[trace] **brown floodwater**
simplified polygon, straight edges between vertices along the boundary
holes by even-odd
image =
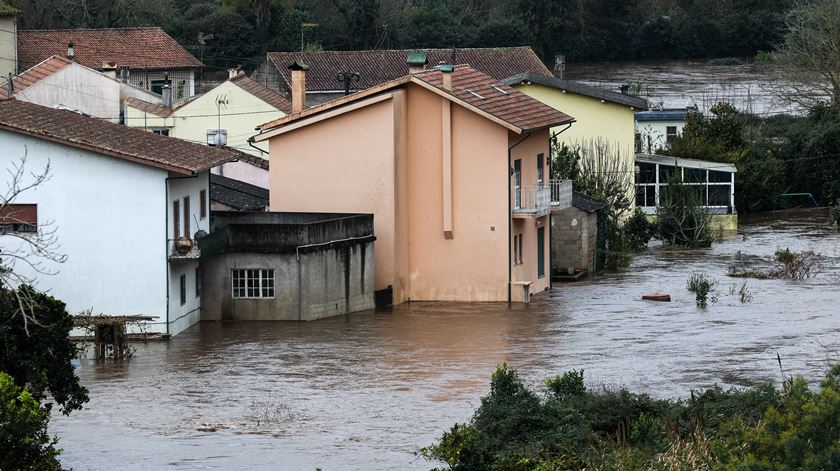
[[[741,232],[703,250],[667,251],[653,247],[636,258],[630,271],[576,284],[561,284],[529,305],[441,303],[415,303],[384,312],[366,312],[308,323],[277,323],[199,324],[166,343],[139,344],[134,359],[120,363],[81,360],[77,373],[90,391],[91,400],[83,411],[53,418],[50,431],[59,436],[63,463],[75,469],[250,469],[315,470],[428,469],[433,466],[414,454],[457,421],[466,421],[488,389],[489,374],[500,362],[511,364],[536,388],[546,378],[564,370],[584,368],[588,385],[622,385],[660,397],[685,397],[692,390],[714,385],[743,386],[781,379],[775,355],[780,354],[787,374],[800,374],[816,382],[831,359],[840,359],[840,235],[827,230],[827,212],[811,210],[767,214],[742,223]],[[760,262],[780,247],[814,251],[825,254],[826,269],[815,278],[800,282],[777,280],[746,280],[754,300],[746,304],[728,294],[730,285],[743,283],[723,276],[729,264]],[[720,300],[705,310],[698,309],[685,286],[689,275],[700,270],[719,280]],[[671,293],[672,303],[642,302],[640,294],[658,291]]]
[[[768,115],[784,113],[798,114],[802,112],[801,107],[779,100],[779,91],[787,85],[784,79],[751,63],[725,66],[711,65],[708,61],[694,60],[657,60],[653,61],[599,62],[567,64],[565,78],[616,91],[624,83],[644,83],[653,94],[647,98],[653,107],[660,103],[666,108],[678,108],[696,105],[703,113],[719,101],[729,101],[740,110],[760,115]]]

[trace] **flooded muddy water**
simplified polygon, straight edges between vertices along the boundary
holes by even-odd
[[[652,92],[652,96],[647,97],[653,107],[660,103],[666,108],[678,108],[696,105],[703,113],[720,100],[729,101],[741,111],[762,115],[785,113],[798,114],[802,112],[799,107],[780,101],[778,90],[787,83],[782,79],[750,63],[726,66],[710,65],[708,61],[688,60],[661,60],[653,61],[577,63],[566,65],[566,78],[615,91],[624,83],[644,83]]]
[[[827,230],[825,211],[773,213],[742,223],[741,233],[701,251],[669,251],[653,248],[638,256],[628,272],[577,284],[562,284],[526,305],[438,303],[415,303],[384,312],[368,312],[308,323],[201,324],[165,343],[139,344],[135,358],[119,364],[82,360],[78,372],[92,399],[83,411],[53,418],[50,431],[60,437],[63,464],[77,469],[254,469],[315,470],[428,469],[433,466],[414,455],[457,421],[466,421],[487,390],[490,372],[503,361],[515,366],[532,385],[563,370],[584,368],[589,385],[622,385],[657,396],[686,397],[690,390],[714,385],[745,386],[780,378],[776,355],[781,355],[786,373],[818,379],[831,359],[840,359],[840,237]],[[818,277],[806,281],[746,280],[754,300],[747,304],[728,294],[729,286],[743,281],[725,278],[726,267],[735,262],[763,260],[780,247],[824,253],[827,267]],[[697,308],[685,285],[689,274],[700,270],[719,280],[720,300],[704,311]],[[640,294],[658,291],[671,293],[672,303],[642,302]]]

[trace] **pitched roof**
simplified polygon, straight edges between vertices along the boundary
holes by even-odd
[[[572,206],[587,212],[592,213],[608,206],[606,203],[600,200],[587,196],[582,193],[573,190]]]
[[[165,118],[171,116],[175,109],[160,104],[155,104],[133,97],[127,97],[125,100],[125,105],[156,116]]]
[[[285,96],[274,90],[268,88],[258,82],[243,74],[228,80],[235,84],[245,91],[258,98],[273,107],[287,114],[291,113],[291,102]]]
[[[642,110],[647,110],[649,105],[646,99],[636,96],[613,91],[602,88],[595,87],[574,81],[561,79],[548,75],[527,72],[517,74],[503,79],[502,82],[509,85],[515,85],[529,82],[569,92],[619,104],[628,106]]]
[[[13,95],[19,93],[28,87],[50,76],[74,63],[65,57],[52,56],[28,69],[12,79],[13,91]],[[0,87],[0,96],[5,97],[9,96],[8,89],[8,79],[5,79]]]
[[[573,122],[574,118],[539,101],[495,80],[491,77],[465,65],[455,66],[452,72],[452,92],[443,88],[443,72],[439,69],[432,69],[405,76],[365,90],[324,103],[264,124],[257,127],[263,133],[273,128],[281,127],[298,120],[311,116],[411,83],[419,85],[458,104],[493,120],[517,133],[537,130]],[[257,135],[257,141],[266,139]]]
[[[5,2],[0,0],[0,16],[13,16],[19,14],[20,12],[19,10]]]
[[[34,137],[175,172],[189,175],[247,155],[238,151],[211,147],[164,136],[86,116],[69,111],[54,109],[12,99],[0,99],[0,129]]]
[[[74,54],[77,62],[94,69],[99,69],[103,63],[108,62],[138,70],[192,68],[203,67],[202,63],[192,55],[159,27],[144,27],[142,28],[128,28],[45,30],[23,30],[18,32],[18,50],[20,67],[24,69],[29,68],[49,57],[55,55],[62,56],[66,55],[69,42],[74,42]]]
[[[434,66],[442,62],[452,63],[452,49],[424,49],[422,50],[376,50],[354,51],[290,52],[267,52],[267,62],[275,68],[289,89],[291,82],[291,74],[287,67],[295,61],[302,61],[309,66],[306,79],[307,91],[336,91],[343,90],[343,84],[336,79],[337,72],[359,72],[360,80],[352,84],[353,89],[361,90],[399,78],[408,73],[407,57],[416,52],[422,52],[426,54],[429,66]],[[498,80],[523,72],[551,74],[530,47],[507,47],[503,48],[473,48],[455,49],[456,59],[453,63],[466,64]]]
[[[223,204],[229,207],[241,210],[260,210],[268,206],[269,200],[269,190],[237,180],[214,174],[210,174],[210,199]]]

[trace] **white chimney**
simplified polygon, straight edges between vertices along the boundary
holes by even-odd
[[[71,61],[75,61],[75,44],[72,40],[68,43],[67,54],[67,58],[71,60]]]
[[[172,107],[172,90],[170,85],[166,84],[162,88],[162,104],[167,107]]]

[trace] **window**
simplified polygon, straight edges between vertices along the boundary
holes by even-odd
[[[521,188],[521,159],[516,159],[514,162],[514,192],[515,196],[514,207],[517,209],[521,208],[522,199]]]
[[[29,233],[33,233],[37,232],[37,204],[7,204],[0,209],[0,232],[5,233],[12,232]]]
[[[200,190],[199,195],[199,201],[200,207],[199,209],[200,219],[205,219],[207,216],[207,205],[206,190]]]
[[[167,128],[156,128],[151,130],[153,133],[164,136],[169,136],[171,131]]]
[[[541,227],[537,229],[537,272],[539,279],[545,276],[545,227]]]
[[[183,274],[180,277],[180,305],[184,305],[186,302],[186,276],[187,275]]]
[[[637,153],[641,153],[642,151],[642,138],[641,133],[637,132],[635,134],[635,152]]]
[[[544,154],[537,154],[537,186],[542,188],[544,179],[544,167],[543,169],[544,161]]]
[[[201,294],[201,275],[200,268],[196,268],[195,271],[195,298],[199,298]]]
[[[519,236],[518,235],[514,235],[513,244],[513,262],[514,266],[519,264],[518,259],[519,261],[519,249],[518,240]]]
[[[190,210],[190,196],[184,196],[183,201],[184,223],[183,221],[184,229],[184,236],[190,238],[191,238],[191,226],[190,221],[191,217]]]
[[[275,294],[275,290],[274,269],[232,269],[231,284],[232,282],[232,298],[274,298]]]
[[[165,85],[171,86],[171,80],[150,80],[150,90],[158,95],[162,95],[163,87]]]
[[[173,201],[173,211],[172,215],[173,219],[173,239],[180,239],[180,202],[176,200],[177,201]]]
[[[519,244],[518,255],[519,255],[518,262],[521,265],[523,262],[523,236],[520,232],[519,237],[518,246]]]
[[[670,144],[671,143],[676,139],[677,135],[677,127],[675,126],[667,126],[666,129],[666,142]]]
[[[211,146],[217,146],[215,147],[223,146],[227,145],[227,129],[208,129],[207,132],[207,144]]]

